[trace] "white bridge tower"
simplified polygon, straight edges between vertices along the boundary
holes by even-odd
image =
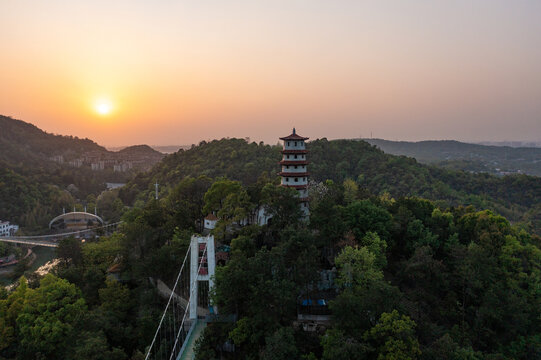
[[[208,281],[209,294],[214,285],[214,281],[215,267],[216,263],[215,258],[215,248],[214,237],[213,235],[205,236],[192,235],[191,239],[190,250],[190,288],[189,319],[197,319],[198,293],[198,286],[200,281]]]

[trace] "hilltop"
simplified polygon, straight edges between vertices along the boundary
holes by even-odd
[[[395,155],[403,155],[414,158],[423,163],[432,164],[451,169],[457,169],[475,172],[485,172],[501,176],[514,173],[541,176],[541,148],[535,147],[516,147],[473,144],[450,140],[410,142],[402,141],[394,141],[379,139],[362,139],[387,153]]]
[[[81,139],[77,137],[57,135],[48,133],[29,123],[6,116],[0,115],[0,127],[2,130],[0,133],[0,160],[13,165],[23,162],[27,165],[39,161],[46,160],[53,156],[65,154],[74,157],[84,153],[93,151],[104,152],[108,150],[89,139]]]
[[[319,139],[308,143],[311,179],[319,183],[328,179],[340,184],[347,179],[354,179],[367,193],[380,194],[388,193],[391,197],[418,196],[433,200],[444,206],[472,205],[479,209],[489,208],[515,221],[531,222],[537,230],[541,229],[539,221],[541,197],[541,178],[524,175],[517,175],[500,177],[445,169],[420,163],[412,158],[390,155],[364,141]],[[242,182],[247,185],[256,183],[261,176],[274,178],[279,169],[280,147],[262,144],[249,143],[242,139],[223,139],[209,142],[202,142],[188,150],[182,150],[167,156],[149,172],[139,174],[121,190],[120,195],[126,204],[131,204],[137,199],[146,199],[152,196],[155,182],[159,183],[164,194],[183,178],[205,175],[212,178],[225,177]]]

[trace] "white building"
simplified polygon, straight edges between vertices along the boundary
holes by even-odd
[[[215,228],[216,226],[217,221],[220,220],[213,214],[211,213],[207,215],[204,220],[204,229],[207,230],[211,230]]]
[[[12,236],[18,231],[19,227],[18,225],[9,225],[11,224],[7,221],[0,221],[0,236]]]

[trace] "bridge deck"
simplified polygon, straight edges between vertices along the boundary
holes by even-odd
[[[14,238],[0,238],[0,241],[3,242],[32,245],[37,246],[54,247],[58,247],[58,244],[54,242],[46,241],[27,240],[23,239],[18,239]]]
[[[188,334],[188,338],[186,338],[185,343],[181,352],[177,358],[177,360],[191,360],[195,359],[195,355],[194,348],[196,340],[201,336],[206,326],[206,322],[198,320],[196,324],[194,329]]]

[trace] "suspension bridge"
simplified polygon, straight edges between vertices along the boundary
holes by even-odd
[[[209,318],[218,319],[216,307],[209,306],[208,293],[213,287],[213,279],[216,263],[214,240],[214,236],[199,236],[193,235],[172,289],[168,288],[163,282],[159,281],[157,285],[159,291],[168,295],[168,300],[151,343],[146,351],[145,360],[191,360],[195,358],[194,350],[195,342],[203,332]],[[114,231],[122,221],[88,229],[47,235],[0,237],[0,242],[4,242],[36,246],[57,247],[60,240],[71,236],[80,237],[91,236],[98,233],[108,234]]]
[[[146,353],[145,360],[190,360],[194,358],[194,348],[195,342],[202,333],[206,325],[205,316],[216,316],[216,308],[209,305],[208,298],[202,290],[207,289],[203,284],[208,284],[208,291],[213,288],[213,277],[215,269],[215,260],[214,237],[210,236],[203,237],[194,235],[191,239],[190,246],[185,255],[179,272],[170,293],[169,298],[152,341]],[[180,296],[185,295],[187,299]]]
[[[0,242],[23,244],[35,246],[58,247],[58,243],[61,239],[73,236],[76,237],[83,237],[98,233],[109,234],[115,231],[118,226],[122,221],[88,229],[69,232],[45,235],[25,236],[9,236],[0,237]]]

